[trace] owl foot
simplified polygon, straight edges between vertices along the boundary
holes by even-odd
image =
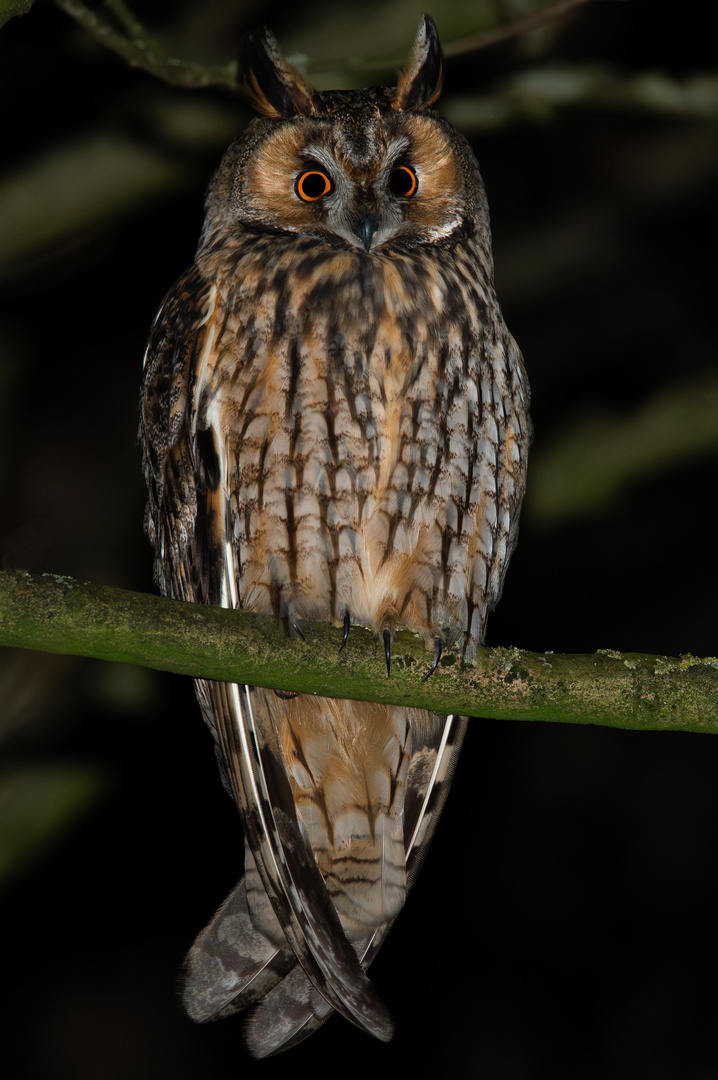
[[[339,650],[340,654],[346,644],[348,637],[350,629],[351,623],[350,616],[347,610],[344,615],[343,626],[343,639]]]
[[[439,663],[442,653],[442,640],[440,637],[436,636],[434,640],[435,647],[433,664],[425,676],[423,681],[427,681],[434,673]]]
[[[387,676],[390,677],[391,647],[391,632],[388,628],[383,631],[383,637],[385,656],[387,671]]]

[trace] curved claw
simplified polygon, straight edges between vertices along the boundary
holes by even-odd
[[[428,672],[424,677],[424,681],[428,680],[437,668],[442,654],[442,639],[437,635],[434,640],[435,648],[433,662]]]
[[[343,639],[339,650],[340,654],[347,642],[351,624],[350,616],[347,610],[344,615],[343,626]]]
[[[383,637],[385,656],[388,678],[390,675],[391,651],[391,632],[388,628],[383,631]]]
[[[298,634],[302,641],[306,640],[304,635],[301,630],[296,619],[292,616],[288,616],[288,620],[290,625]]]

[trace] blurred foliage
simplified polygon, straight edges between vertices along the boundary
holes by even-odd
[[[501,604],[489,624],[490,643],[584,653],[606,645],[625,651],[715,654],[715,499],[718,417],[715,314],[718,87],[711,5],[589,1],[496,48],[476,48],[475,37],[553,6],[537,0],[441,0],[431,5],[448,59],[441,111],[474,141],[491,205],[498,292],[509,324],[527,358],[536,431],[522,533]],[[348,1077],[388,1066],[516,1078],[630,1076],[703,1078],[718,1073],[710,1006],[718,948],[712,917],[718,898],[718,744],[711,740],[476,721],[428,870],[374,970],[401,1022],[394,1045],[374,1048],[334,1021],[321,1035],[323,1053],[343,1053]],[[4,106],[0,201],[0,552],[3,567],[63,573],[108,584],[150,590],[151,553],[141,534],[143,495],[135,437],[140,368],[146,333],[163,293],[191,260],[202,217],[202,190],[222,151],[251,115],[241,98],[227,89],[179,90],[132,68],[55,4],[5,0],[1,4],[0,63]],[[88,663],[10,653],[0,656],[0,854],[12,878],[0,940],[12,995],[4,1065],[22,1080],[223,1077],[237,1065],[239,1035],[232,1023],[192,1030],[173,1009],[173,978],[183,948],[239,871],[242,842],[214,775],[211,750],[187,682]],[[162,65],[232,84],[239,34],[260,22],[273,27],[285,52],[322,88],[388,80],[407,54],[423,6],[404,0],[289,5],[269,0],[134,0],[131,13],[121,2],[82,4],[136,46],[150,39]],[[405,989],[433,981],[443,989],[420,1002]],[[439,1038],[416,1037],[429,1005]],[[289,1061],[263,1065],[265,1078]],[[442,911],[441,941],[430,937]]]
[[[686,463],[704,458],[711,462],[718,450],[718,371],[714,370],[699,378],[667,385],[627,416],[616,416],[607,411],[573,419],[572,424],[556,435],[553,443],[545,448],[534,471],[526,505],[527,512],[544,527],[581,514],[596,515],[623,491],[667,470],[677,475]]]
[[[107,782],[101,771],[91,765],[57,759],[51,763],[5,767],[0,774],[0,894],[21,874],[31,868],[49,851],[53,849],[69,830],[95,807],[99,797],[107,792]]]
[[[0,650],[5,661],[0,666],[0,752],[3,760],[0,769],[0,894],[56,847],[75,825],[96,808],[100,799],[107,794],[109,779],[104,768],[93,762],[62,760],[43,761],[34,756],[28,763],[20,756],[13,760],[12,746],[18,735],[27,737],[40,722],[47,735],[54,725],[46,720],[49,709],[55,713],[55,726],[65,711],[62,706],[52,710],[52,702],[64,694],[63,684],[67,675],[76,665],[70,657],[40,655],[20,650]]]
[[[26,14],[33,5],[34,0],[0,0],[0,27],[14,17]]]

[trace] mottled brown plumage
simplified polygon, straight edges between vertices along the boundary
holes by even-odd
[[[487,615],[497,602],[516,537],[529,437],[528,390],[520,353],[505,326],[494,294],[488,211],[477,164],[464,138],[429,110],[441,87],[441,57],[434,23],[426,17],[397,88],[314,93],[281,57],[266,30],[246,39],[243,58],[248,86],[261,117],[228,149],[208,192],[205,224],[194,264],[168,295],[155,322],[147,352],[141,434],[149,495],[147,530],[156,551],[156,578],[165,595],[282,616],[295,628],[306,618],[371,625],[388,648],[398,626],[424,634],[432,651],[454,646],[469,661],[483,638]],[[197,694],[215,739],[225,784],[240,808],[247,840],[246,875],[192,948],[185,969],[185,1005],[197,1021],[228,1015],[258,1001],[246,1032],[249,1049],[259,1057],[294,1044],[321,1024],[334,1008],[379,1039],[391,1037],[391,1021],[365,975],[423,860],[448,788],[466,722],[416,710],[315,698],[199,681]]]

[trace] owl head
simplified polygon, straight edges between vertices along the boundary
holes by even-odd
[[[423,16],[408,64],[393,88],[371,87],[354,91],[313,91],[298,72],[281,57],[272,33],[264,28],[245,36],[241,60],[246,85],[259,116],[230,147],[209,190],[204,243],[229,229],[291,234],[373,257],[388,249],[440,242],[459,232],[474,231],[487,212],[477,164],[467,143],[454,128],[431,111],[442,86],[442,56],[436,27],[430,16]]]

